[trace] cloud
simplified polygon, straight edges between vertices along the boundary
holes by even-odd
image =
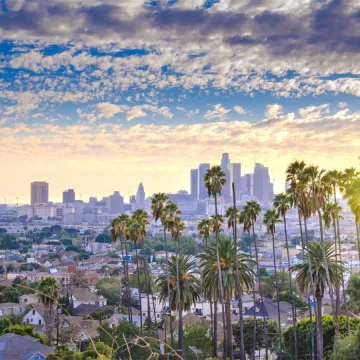
[[[277,118],[283,114],[283,106],[279,104],[271,104],[266,106],[265,118],[270,119]]]
[[[225,119],[227,115],[231,110],[232,109],[228,109],[224,108],[221,104],[215,104],[217,105],[213,105],[214,110],[208,110],[204,116],[204,119],[208,120],[217,119]]]
[[[102,102],[104,103],[98,103],[95,107],[99,110],[100,116],[99,115],[100,118],[104,117],[108,119],[119,113],[125,112],[124,111],[124,107],[106,102]]]
[[[129,122],[130,121],[136,118],[146,116],[147,114],[143,111],[142,111],[141,107],[135,107],[126,112],[126,118]]]
[[[236,112],[242,115],[248,114],[248,110],[247,112],[243,107],[239,106],[235,106],[234,105],[233,110]]]

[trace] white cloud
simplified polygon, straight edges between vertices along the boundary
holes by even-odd
[[[126,112],[126,118],[129,122],[130,121],[134,119],[139,117],[143,117],[147,115],[144,111],[142,111],[141,107],[135,107]]]
[[[346,102],[339,102],[338,106],[340,109],[344,109],[348,107],[348,103]]]
[[[283,106],[279,104],[270,104],[266,106],[266,108],[265,117],[268,119],[272,119],[280,117],[283,113]]]
[[[222,106],[221,104],[217,104],[213,106],[214,108],[214,110],[208,110],[204,116],[204,119],[208,120],[217,119],[222,119],[226,118],[227,114],[231,111],[231,109],[227,109]]]
[[[234,105],[233,110],[236,112],[242,115],[248,114],[248,110],[247,112],[243,107],[239,106],[235,106]]]
[[[114,104],[107,102],[102,102],[104,103],[100,103],[96,104],[96,108],[99,110],[100,114],[100,118],[104,117],[108,119],[119,113],[125,112],[124,111],[124,106],[122,106]]]

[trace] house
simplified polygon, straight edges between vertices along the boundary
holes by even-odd
[[[31,304],[26,312],[23,317],[23,323],[26,324],[37,326],[41,326],[45,324],[44,309],[44,307],[42,303],[36,303],[32,304]]]
[[[60,337],[62,342],[79,342],[88,340],[93,339],[99,336],[98,329],[100,325],[100,321],[89,319],[83,319],[77,316],[67,316],[61,315],[59,318],[59,331]],[[54,332],[58,331],[54,328]]]
[[[101,295],[98,295],[89,291],[82,289],[75,289],[77,290],[73,290],[73,292],[71,296],[73,303],[74,308],[76,309],[80,304],[97,305],[100,307],[108,305],[107,304],[107,299]]]
[[[0,317],[12,315],[22,315],[26,310],[26,306],[16,303],[0,303]]]
[[[54,349],[50,347],[41,344],[38,339],[28,336],[21,336],[16,334],[8,333],[0,337],[0,359],[5,360],[45,360],[49,354],[54,352]]]
[[[129,315],[125,314],[113,314],[107,321],[108,325],[109,323],[110,328],[115,328],[121,321],[125,321],[130,322],[130,320]],[[140,327],[141,325],[141,319],[139,315],[134,315],[134,312],[132,315],[132,322],[135,326]],[[143,323],[144,323],[146,319],[144,316],[143,319]]]
[[[19,297],[19,304],[24,305],[28,305],[41,302],[40,301],[40,300],[36,294],[27,294]]]

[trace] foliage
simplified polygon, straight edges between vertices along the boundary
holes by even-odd
[[[0,249],[3,250],[14,250],[19,249],[20,245],[19,244],[16,240],[16,238],[14,235],[10,235],[6,234],[5,236],[0,237]]]
[[[95,242],[102,243],[111,243],[112,241],[110,234],[100,233],[102,234],[97,235],[96,240],[95,238]]]
[[[3,330],[1,334],[3,335],[8,333],[12,333],[23,336],[29,336],[33,337],[37,339],[43,344],[47,343],[46,342],[45,338],[38,333],[35,332],[33,327],[30,325],[24,325],[16,324],[8,327]]]
[[[114,313],[114,307],[110,306],[104,306],[99,309],[92,313],[91,312],[90,319],[98,320],[102,320],[110,318]]]
[[[129,276],[129,286],[133,288],[137,288],[140,287],[140,291],[143,292],[148,293],[148,286],[144,272],[144,270],[139,268],[138,270],[135,270],[133,274]],[[152,276],[150,276],[150,289],[154,289],[154,281]],[[138,285],[138,271],[139,273],[139,278],[140,282]],[[121,279],[125,282],[125,278]]]
[[[58,309],[60,309],[64,314],[72,316],[74,311],[73,302],[71,299],[71,297],[67,294],[68,295],[59,298]]]
[[[120,293],[120,285],[119,280],[113,277],[109,278],[110,277],[108,277],[101,279],[96,285],[96,287],[98,295],[101,295],[108,299],[108,304],[110,305],[114,305],[119,303]]]
[[[85,271],[83,270],[79,270],[71,274],[70,279],[70,285],[76,288],[86,288],[88,285],[87,280],[85,277]]]
[[[332,360],[355,360],[359,359],[360,349],[360,328],[355,332],[351,334],[351,335],[344,338],[338,342],[334,353],[330,358]]]
[[[350,277],[347,288],[347,294],[349,295],[350,299],[350,304],[351,309],[357,311],[355,312],[359,312],[360,308],[360,273],[355,273]]]
[[[212,346],[212,341],[209,327],[203,325],[198,324],[191,326],[187,326],[185,329],[185,334],[184,339],[186,351],[186,359],[191,360],[208,358],[211,354]],[[189,348],[190,346],[195,348],[201,351],[203,355],[202,357],[195,355]]]
[[[296,327],[298,346],[298,350],[299,354],[303,354],[303,359],[311,359],[311,345],[310,320],[308,317],[297,322]],[[325,315],[322,317],[324,332],[323,336],[324,342],[324,353],[331,352],[334,342],[333,344],[335,333],[335,328],[333,316],[329,315]],[[291,325],[282,332],[283,342],[283,349],[286,354],[294,354],[294,344],[293,329]],[[340,334],[344,336],[347,332],[347,323],[346,316],[338,316]],[[360,319],[356,318],[349,318],[351,330],[354,330],[360,327]],[[314,325],[314,330],[316,333],[316,328]]]
[[[267,270],[265,270],[267,269],[263,267],[259,269],[259,274],[260,278],[267,277],[269,276],[269,274]]]
[[[251,357],[253,349],[254,331],[254,321],[253,317],[248,319],[244,320],[244,340],[245,352]],[[267,348],[274,349],[275,342],[278,336],[278,326],[276,321],[272,320],[268,320],[266,321],[268,335]],[[265,339],[265,335],[264,324],[263,319],[256,319],[257,324],[256,329],[256,350],[264,349],[266,346]],[[236,344],[240,344],[240,327],[239,323],[235,323],[237,324],[233,324],[233,331],[234,339]]]
[[[295,293],[293,293],[293,297],[291,297],[291,292],[289,290],[279,293],[279,301],[285,301],[291,304],[292,304],[292,300],[293,298],[295,308],[299,308],[304,309],[308,307],[308,303]]]
[[[263,296],[265,297],[272,298],[274,294],[275,290],[275,276],[276,275],[272,274],[269,276],[261,279],[262,291]],[[280,292],[286,291],[289,287],[290,285],[289,276],[288,272],[277,272],[278,290]]]

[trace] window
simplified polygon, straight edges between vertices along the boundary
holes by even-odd
[[[146,316],[146,313],[143,313],[143,316]]]
[[[39,325],[41,325],[41,319],[39,319]]]
[[[24,302],[27,303],[27,299],[25,297]]]
[[[161,317],[160,316],[160,314],[157,314],[157,318]]]
[[[35,310],[32,310],[32,314],[35,315]]]
[[[29,324],[29,319],[26,319],[26,323]]]

